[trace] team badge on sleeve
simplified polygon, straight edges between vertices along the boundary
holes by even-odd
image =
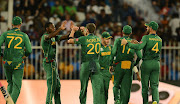
[[[144,42],[142,41],[139,42],[140,44]]]
[[[77,41],[79,41],[78,37],[76,40]]]

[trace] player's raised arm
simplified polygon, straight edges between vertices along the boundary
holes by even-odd
[[[64,35],[60,35],[56,36],[56,38],[57,36],[56,41],[59,41],[69,39],[69,35],[71,34],[68,34]],[[71,21],[71,25],[70,28],[72,29],[74,25],[74,22]]]
[[[66,26],[67,21],[63,21],[60,27],[61,28],[59,28],[55,31],[51,33],[50,34],[45,36],[45,40],[47,40],[53,37],[54,37],[59,34],[59,32],[65,29],[65,24]],[[50,28],[46,28],[50,26],[45,26],[46,32],[47,30],[48,29],[52,29]],[[52,28],[54,28],[53,26]]]
[[[76,26],[73,26],[70,34],[69,37],[68,43],[70,44],[74,44],[75,43],[74,40],[74,33],[80,28]]]
[[[31,52],[32,54],[32,50],[30,41],[28,36],[27,35],[26,33],[25,35],[25,48],[26,48],[25,52],[25,56],[29,56],[30,54]]]

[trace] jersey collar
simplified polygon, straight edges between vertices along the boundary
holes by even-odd
[[[129,36],[123,36],[123,38],[129,38]]]
[[[86,36],[94,36],[94,34],[89,34]]]
[[[156,36],[158,34],[149,34],[151,35],[155,35]]]
[[[110,45],[104,46],[101,42],[101,46],[105,47],[105,48],[109,46]]]
[[[16,30],[16,29],[20,30],[20,29],[16,27],[11,30]]]

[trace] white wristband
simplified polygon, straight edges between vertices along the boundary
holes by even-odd
[[[136,74],[138,71],[137,67],[135,66],[134,65],[133,70]]]

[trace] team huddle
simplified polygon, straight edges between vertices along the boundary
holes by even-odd
[[[66,40],[70,44],[77,44],[81,45],[81,60],[80,77],[81,87],[79,99],[80,99],[80,104],[86,104],[87,87],[88,85],[89,79],[91,80],[93,92],[93,104],[107,104],[108,98],[109,83],[113,74],[114,78],[114,85],[113,89],[114,97],[114,104],[128,104],[130,97],[131,87],[133,76],[133,71],[137,74],[137,78],[142,84],[142,90],[143,104],[148,104],[148,97],[149,83],[152,90],[152,96],[153,104],[159,104],[159,97],[158,88],[159,82],[160,62],[160,55],[162,44],[162,39],[155,33],[158,29],[158,24],[153,21],[145,25],[147,28],[148,35],[143,36],[140,42],[136,40],[129,38],[132,33],[132,28],[128,25],[124,26],[122,31],[123,37],[116,39],[113,46],[109,44],[112,37],[108,32],[102,32],[101,38],[95,35],[96,25],[92,23],[88,23],[85,27],[78,27],[71,23],[71,33],[68,35],[59,35],[59,32],[64,30],[66,25],[67,21],[64,21],[59,28],[55,31],[55,26],[50,22],[46,23],[45,28],[45,32],[41,39],[41,43],[44,55],[43,66],[47,76],[47,85],[48,89],[46,99],[46,104],[53,104],[52,100],[53,96],[55,104],[61,104],[60,91],[61,85],[56,63],[56,41]],[[7,88],[10,95],[15,104],[17,100],[20,93],[22,83],[24,64],[24,60],[32,51],[30,41],[27,35],[19,30],[23,21],[19,16],[14,17],[12,23],[14,28],[4,33],[0,36],[0,47],[5,41],[5,48],[3,56],[3,64],[8,84]],[[81,31],[85,35],[78,38],[74,38],[75,31]],[[140,68],[141,70],[141,78],[137,68],[137,66],[142,58],[143,61]],[[135,53],[137,56],[136,61],[134,57]]]

